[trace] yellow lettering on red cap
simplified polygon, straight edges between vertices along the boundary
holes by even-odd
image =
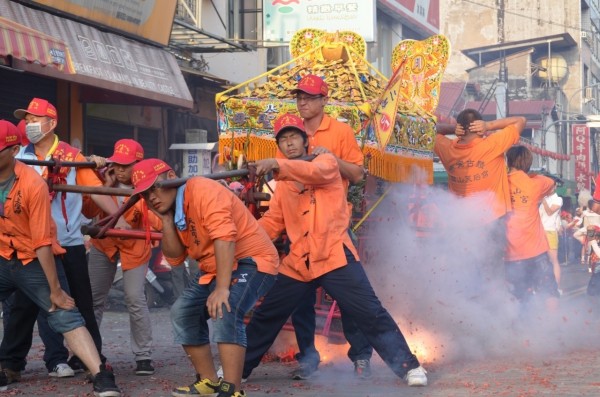
[[[158,172],[166,168],[166,165],[163,163],[159,163],[155,165],[154,168],[155,171]]]
[[[119,144],[116,149],[115,151],[116,153],[125,154],[129,154],[130,150],[128,146],[125,144]]]
[[[132,175],[132,181],[134,185],[146,178],[146,173],[142,170],[136,170]]]

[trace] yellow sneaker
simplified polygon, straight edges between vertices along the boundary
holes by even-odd
[[[201,396],[211,396],[216,395],[219,391],[221,384],[221,379],[217,382],[213,382],[208,379],[201,379],[198,374],[196,377],[196,382],[188,386],[184,386],[173,389],[172,394],[173,397]]]

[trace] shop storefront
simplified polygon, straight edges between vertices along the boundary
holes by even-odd
[[[57,130],[62,138],[82,147],[87,152],[103,155],[109,154],[115,141],[122,138],[134,138],[141,142],[150,157],[165,155],[168,139],[166,135],[169,110],[192,109],[193,100],[185,80],[173,55],[157,46],[140,42],[50,13],[45,10],[31,8],[9,0],[0,0],[0,15],[7,20],[22,26],[20,34],[27,35],[35,42],[43,42],[48,35],[56,40],[28,58],[19,53],[19,44],[9,47],[0,45],[0,56],[4,62],[0,70],[3,86],[0,90],[0,116],[13,121],[12,110],[26,106],[32,97],[43,97],[55,102],[59,113],[59,126]],[[55,55],[55,61],[44,61],[45,50]],[[0,25],[6,34],[9,30]]]

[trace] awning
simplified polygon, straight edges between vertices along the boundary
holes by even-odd
[[[540,119],[542,114],[549,114],[555,106],[555,102],[551,100],[509,100],[509,114],[512,116],[522,116],[533,119],[535,118]],[[496,116],[497,102],[494,100],[489,100],[483,109],[480,108],[483,103],[482,101],[470,101],[466,103],[465,108],[479,109],[484,119],[487,116]]]
[[[54,72],[49,68],[43,68],[38,65],[21,61],[13,65],[27,71],[119,93],[135,96],[159,104],[168,104],[188,109],[193,107],[193,100],[185,80],[173,55],[161,48],[135,41],[113,33],[105,32],[91,26],[27,7],[18,3],[7,0],[0,0],[0,15],[28,27],[43,27],[43,31],[54,37],[61,37],[68,46],[76,73],[67,75]]]
[[[37,63],[43,66],[51,66],[63,72],[73,74],[75,72],[68,47],[63,41],[26,26],[20,24],[2,17],[0,17],[0,56],[11,56],[17,59],[21,59],[31,63]]]
[[[508,56],[514,53],[522,51],[529,48],[533,48],[537,51],[545,52],[550,44],[553,51],[563,51],[577,47],[578,43],[568,32],[559,34],[511,42],[505,42],[479,47],[461,50],[462,53],[480,65],[499,59],[503,56]]]

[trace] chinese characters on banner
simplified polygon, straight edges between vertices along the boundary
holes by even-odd
[[[577,186],[577,192],[580,192],[584,189],[591,190],[590,163],[590,137],[589,128],[584,124],[576,124],[572,126],[572,135],[573,143],[572,141],[573,152],[575,159],[575,178]]]
[[[395,70],[396,71],[389,82],[382,96],[382,100],[377,106],[375,114],[373,118],[373,124],[380,149],[383,153],[391,137],[394,127],[396,118],[401,86],[403,82],[401,72],[402,66]]]

